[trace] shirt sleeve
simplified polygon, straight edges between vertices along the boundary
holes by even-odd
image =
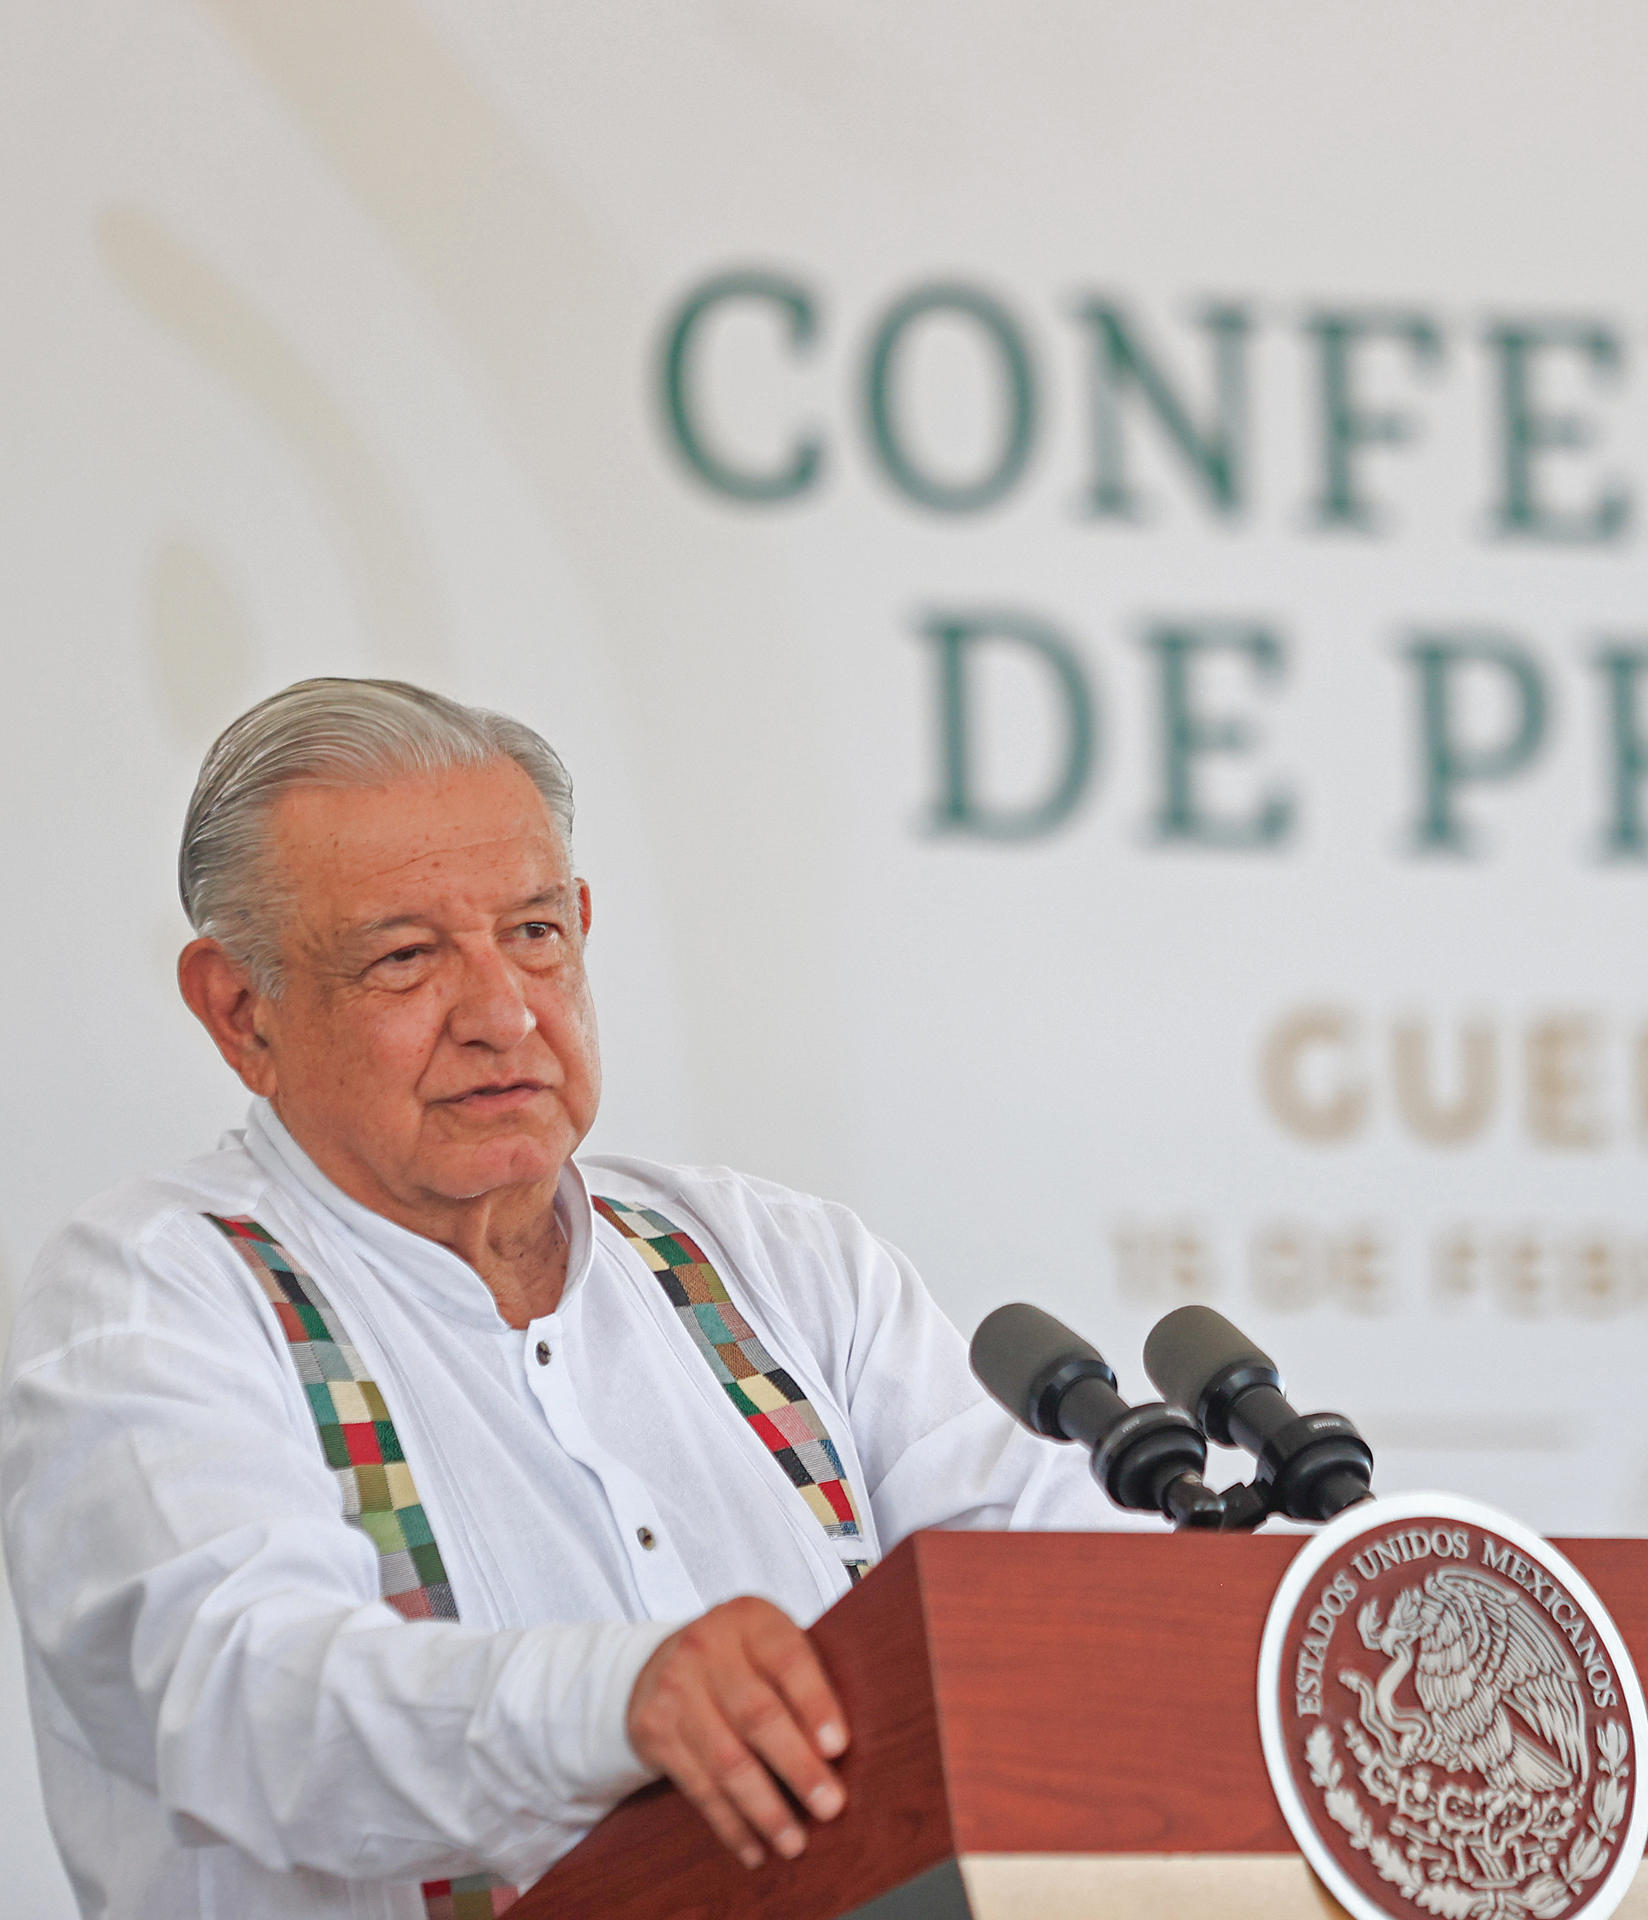
[[[79,1738],[98,1762],[158,1797],[183,1842],[229,1842],[274,1872],[305,1868],[354,1879],[418,1879],[487,1870],[519,1884],[535,1878],[619,1798],[648,1778],[624,1735],[625,1710],[636,1675],[673,1624],[598,1623],[489,1632],[450,1622],[408,1622],[379,1600],[376,1549],[342,1517],[340,1500],[261,1304],[250,1298],[231,1258],[188,1220],[128,1251],[113,1234],[80,1224],[49,1249],[18,1322],[0,1421],[0,1519],[22,1630]]]
[[[1086,1449],[1032,1434],[987,1395],[970,1368],[965,1342],[903,1254],[868,1235],[872,1243],[859,1266],[858,1309],[847,1372],[854,1433],[869,1437],[860,1450],[870,1477],[869,1496],[886,1546],[924,1527],[1072,1530],[1109,1529],[1130,1524],[1092,1479]]]

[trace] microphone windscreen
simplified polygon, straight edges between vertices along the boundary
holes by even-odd
[[[1040,1431],[1036,1417],[1036,1393],[1055,1367],[1068,1360],[1093,1361],[1112,1379],[1109,1368],[1097,1350],[1052,1315],[1028,1303],[1014,1303],[997,1308],[985,1317],[973,1335],[969,1355],[972,1369],[987,1391],[1020,1421]]]
[[[1148,1335],[1144,1350],[1145,1370],[1165,1400],[1184,1409],[1200,1421],[1205,1411],[1202,1402],[1209,1387],[1221,1376],[1238,1367],[1277,1376],[1274,1362],[1224,1316],[1203,1305],[1186,1305],[1167,1314]]]

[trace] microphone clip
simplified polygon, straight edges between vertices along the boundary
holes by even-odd
[[[1274,1508],[1262,1487],[1234,1487],[1215,1492],[1204,1480],[1208,1440],[1192,1416],[1161,1401],[1130,1406],[1118,1394],[1114,1372],[1096,1352],[1061,1355],[1032,1379],[1026,1398],[1027,1424],[1050,1439],[1079,1442],[1089,1449],[1092,1475],[1114,1504],[1126,1510],[1161,1513],[1178,1530],[1247,1531],[1261,1526]]]

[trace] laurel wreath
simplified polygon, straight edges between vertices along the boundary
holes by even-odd
[[[1348,1783],[1329,1728],[1319,1723],[1307,1739],[1305,1751],[1312,1782],[1323,1794],[1326,1813],[1347,1835],[1353,1848],[1365,1852],[1379,1876],[1422,1910],[1447,1920],[1558,1920],[1583,1885],[1604,1872],[1626,1808],[1628,1735],[1622,1721],[1608,1721],[1596,1729],[1599,1775],[1586,1825],[1576,1837],[1557,1874],[1542,1872],[1514,1894],[1484,1895],[1449,1877],[1432,1881],[1390,1836],[1378,1831]]]
[[[1599,1777],[1586,1827],[1580,1831],[1561,1869],[1561,1880],[1572,1893],[1585,1881],[1597,1877],[1606,1865],[1609,1852],[1624,1816],[1627,1801],[1626,1768],[1627,1735],[1623,1722],[1609,1721],[1597,1729]],[[1559,1906],[1550,1908],[1533,1907],[1540,1920],[1546,1920],[1563,1909]]]

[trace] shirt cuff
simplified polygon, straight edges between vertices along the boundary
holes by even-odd
[[[685,1620],[624,1625],[600,1625],[591,1630],[602,1639],[600,1646],[590,1649],[584,1720],[586,1735],[584,1754],[567,1782],[575,1793],[584,1787],[609,1805],[658,1776],[658,1770],[643,1763],[632,1748],[627,1729],[628,1705],[641,1670],[663,1642],[685,1625]]]
[[[658,1775],[635,1755],[627,1734],[627,1708],[638,1675],[654,1651],[685,1622],[567,1624],[524,1630],[511,1663],[512,1739],[497,1745],[487,1741],[485,1763],[501,1803],[524,1813],[530,1807],[540,1815],[530,1834],[496,1846],[487,1864],[517,1886],[529,1886],[623,1798]],[[521,1791],[529,1780],[539,1784],[522,1804]]]

